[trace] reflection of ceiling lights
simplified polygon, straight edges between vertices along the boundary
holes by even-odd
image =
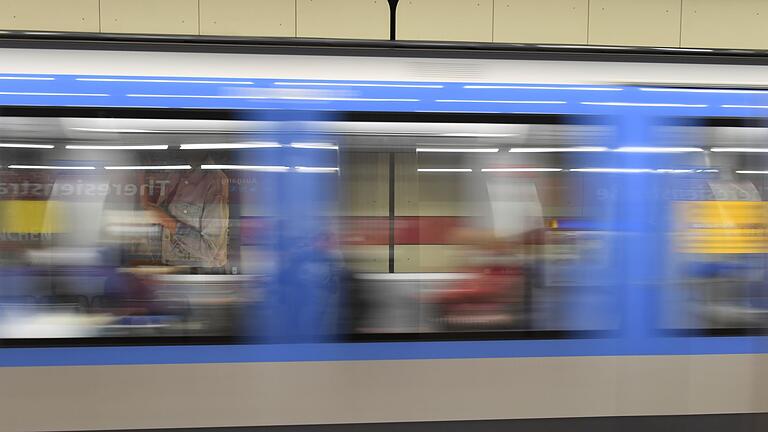
[[[742,174],[768,174],[768,171],[752,170],[739,170],[734,172]]]
[[[620,152],[643,153],[670,153],[693,152],[701,152],[705,151],[701,148],[695,147],[641,147],[630,146],[626,147],[620,147],[614,150]]]
[[[441,172],[445,173],[450,172],[472,172],[472,169],[468,168],[420,168],[416,171],[421,172],[432,172],[436,173]]]
[[[335,173],[339,171],[339,168],[335,167],[317,167],[299,166],[295,166],[296,171],[306,173]]]
[[[109,170],[179,170],[192,169],[191,165],[160,165],[158,166],[105,166],[104,169]]]
[[[511,148],[508,152],[517,153],[540,153],[563,152],[598,152],[607,151],[608,147],[592,146],[578,146],[576,147],[523,147]]]
[[[93,166],[60,166],[38,165],[9,165],[8,168],[15,169],[49,169],[72,170],[93,170],[96,168]]]
[[[715,152],[734,152],[755,153],[768,153],[768,148],[760,148],[738,147],[714,147],[709,150]]]
[[[66,149],[87,150],[167,150],[169,145],[66,145]]]
[[[654,171],[652,169],[636,168],[576,168],[569,171],[576,172],[604,173],[649,173]]]
[[[218,149],[236,149],[259,148],[276,148],[282,146],[276,142],[243,142],[241,143],[216,143],[194,144],[183,144],[180,146],[181,150]]]
[[[50,149],[54,148],[54,145],[42,144],[36,144],[14,143],[0,143],[0,148],[22,148],[45,149]]]
[[[250,165],[233,165],[211,164],[205,164],[201,165],[201,169],[210,169],[233,170],[247,170],[251,171],[272,172],[282,172],[287,171],[291,168],[287,166],[272,166]]]
[[[294,148],[315,149],[338,150],[338,146],[331,143],[320,143],[300,142],[296,142],[289,145]]]
[[[557,172],[564,170],[561,168],[485,168],[480,171],[485,172]]]
[[[454,153],[495,153],[500,150],[497,148],[465,148],[443,147],[427,147],[423,148],[417,148],[415,152],[431,152]]]
[[[652,173],[671,174],[694,173],[715,173],[720,171],[716,169],[661,169],[639,168],[575,168],[568,171],[575,172],[600,173]]]

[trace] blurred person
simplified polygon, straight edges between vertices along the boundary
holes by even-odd
[[[121,315],[140,315],[156,313],[156,308],[154,292],[146,281],[134,272],[127,270],[123,270],[116,268],[112,268],[105,282],[104,295],[104,307],[111,312]]]
[[[457,283],[449,289],[438,292],[433,300],[437,308],[438,319],[451,326],[464,324],[467,320],[477,325],[494,327],[511,325],[516,319],[510,306],[522,302],[523,293],[524,275],[523,267],[516,264],[514,259],[515,245],[510,241],[497,237],[486,231],[474,229],[459,229],[454,235],[456,243],[470,246],[469,265],[465,270],[475,276]]]
[[[156,200],[152,200],[148,194],[140,194],[142,206],[162,228],[161,262],[168,265],[187,266],[203,272],[224,273],[227,261],[229,212],[229,197],[227,176],[219,169],[203,170],[200,165],[210,161],[207,154],[197,160],[192,169],[174,172],[166,179]]]
[[[475,277],[458,282],[454,287],[440,293],[434,298],[440,319],[450,324],[454,321],[461,323],[466,320],[474,324],[495,327],[507,327],[524,320],[525,311],[521,308],[524,304],[527,279],[532,275],[524,245],[538,242],[543,228],[542,208],[534,179],[517,175],[494,175],[476,178],[470,186],[475,193],[484,191],[488,197],[487,207],[472,222],[473,227],[456,230],[452,244],[469,245],[467,272],[472,273]]]

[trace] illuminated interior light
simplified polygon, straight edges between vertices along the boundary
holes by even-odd
[[[217,164],[205,164],[201,165],[201,169],[239,170],[261,171],[266,172],[282,172],[287,171],[291,168],[287,166],[272,166],[250,165],[239,165]]]
[[[623,88],[611,87],[592,87],[564,86],[560,87],[556,86],[535,86],[513,85],[465,85],[464,88],[469,89],[510,89],[533,90],[562,90],[585,91],[623,91]]]
[[[768,153],[768,148],[761,148],[739,147],[714,147],[709,149],[713,152],[730,152],[751,153]]]
[[[339,171],[339,167],[317,167],[299,166],[294,167],[298,172],[315,173],[335,173]]]
[[[586,105],[614,106],[627,106],[650,107],[677,107],[698,108],[702,108],[709,106],[705,104],[690,104],[668,103],[645,103],[623,102],[580,102],[581,104]]]
[[[705,149],[694,147],[641,147],[629,146],[627,147],[620,147],[615,150],[619,152],[642,153],[671,153],[694,152],[703,152]]]
[[[65,145],[65,149],[82,150],[167,150],[169,145]]]
[[[464,148],[442,147],[427,147],[423,148],[417,148],[415,152],[427,152],[450,153],[495,153],[500,150],[497,148]]]
[[[249,81],[224,81],[202,80],[188,80],[166,79],[144,79],[122,78],[76,78],[77,81],[102,82],[133,82],[156,83],[176,83],[199,84],[217,84],[240,85],[251,85],[255,82]]]
[[[568,171],[577,172],[582,172],[605,173],[646,173],[653,172],[653,169],[637,168],[575,168]]]
[[[333,150],[338,150],[338,146],[330,143],[320,143],[300,142],[292,143],[290,146],[294,148],[316,149]]]
[[[736,173],[743,174],[768,174],[768,171],[762,170],[737,170]]]
[[[37,144],[15,143],[0,143],[0,148],[23,148],[46,149],[51,149],[55,147],[54,145],[42,144]]]
[[[607,151],[608,147],[594,146],[577,146],[575,147],[523,147],[511,148],[508,152],[515,153],[540,153],[563,152],[600,152]]]
[[[96,168],[93,166],[60,166],[38,165],[23,165],[16,164],[12,165],[9,165],[8,168],[15,169],[50,169],[73,170],[93,170]]]
[[[434,102],[445,103],[489,103],[512,104],[566,104],[566,101],[552,100],[488,100],[466,99],[439,99]]]
[[[420,168],[416,171],[421,172],[472,172],[472,169],[468,168]]]
[[[480,171],[485,172],[559,172],[564,170],[561,168],[485,168]]]
[[[638,168],[575,168],[568,171],[575,172],[607,173],[652,173],[669,174],[686,173],[703,172],[702,170],[684,169],[660,169]]]
[[[289,86],[342,86],[365,87],[379,87],[402,88],[444,88],[444,85],[430,84],[397,84],[375,83],[338,83],[316,82],[287,82],[279,81],[273,83],[274,85]]]
[[[105,166],[104,169],[109,170],[179,170],[192,169],[191,165],[159,165],[157,166]]]
[[[282,147],[278,142],[243,142],[241,143],[215,143],[193,144],[182,144],[179,148],[183,150],[217,149],[237,149],[260,148],[275,148]]]

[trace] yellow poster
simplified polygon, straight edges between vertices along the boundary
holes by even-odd
[[[768,203],[757,201],[683,201],[675,203],[679,230],[678,234],[680,251],[686,253],[709,254],[745,254],[768,253],[768,230],[766,224],[768,220]]]

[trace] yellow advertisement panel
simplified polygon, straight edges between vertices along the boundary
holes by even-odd
[[[678,244],[681,252],[703,254],[745,254],[768,253],[768,230],[766,224],[768,220],[768,203],[757,201],[684,201],[675,203],[678,226]]]

